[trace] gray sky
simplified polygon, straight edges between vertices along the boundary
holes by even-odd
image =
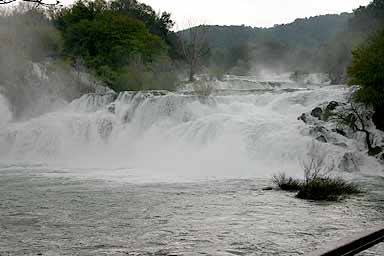
[[[342,12],[350,12],[354,9],[362,5],[367,5],[372,0],[138,0],[151,6],[157,11],[166,11],[171,13],[173,20],[177,22],[176,30],[187,27],[187,20],[193,20],[197,22],[203,21],[207,24],[218,25],[246,25],[255,27],[270,27],[275,24],[290,23],[296,19],[324,14],[338,14]],[[74,0],[61,0],[65,5],[74,2]]]
[[[215,25],[246,25],[260,27],[270,27],[275,24],[290,23],[296,19],[324,14],[332,14],[344,12],[350,12],[354,9],[362,5],[367,5],[372,0],[143,0],[140,1],[150,5],[157,11],[164,11],[171,12],[173,18],[177,23],[178,29],[186,27],[186,20],[191,19],[199,21],[205,21],[205,23]]]

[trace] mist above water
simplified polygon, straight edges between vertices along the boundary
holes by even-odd
[[[7,99],[3,96],[0,93],[0,128],[2,127],[11,121],[12,118],[12,114],[9,108],[9,104]]]
[[[87,94],[60,109],[23,122],[14,122],[2,127],[0,131],[0,162],[11,164],[41,164],[49,166],[58,166],[72,170],[81,169],[101,169],[102,175],[107,175],[109,170],[119,170],[119,178],[134,175],[159,178],[164,177],[269,177],[274,173],[284,171],[294,175],[301,175],[300,160],[305,157],[307,146],[312,139],[305,124],[297,120],[298,116],[323,102],[334,100],[343,100],[346,89],[342,86],[315,86],[312,90],[302,89],[297,91],[298,85],[290,84],[296,90],[286,91],[273,87],[270,91],[252,92],[233,95],[200,97],[181,93],[153,92],[125,92],[117,96],[113,94]],[[318,144],[339,160],[347,150],[356,150],[355,145],[352,141],[346,149],[329,144]],[[264,88],[265,84],[255,83],[255,89],[260,86]],[[237,81],[231,81],[232,88]],[[2,106],[1,111],[8,111]]]

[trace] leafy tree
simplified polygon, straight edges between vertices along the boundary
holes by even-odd
[[[90,1],[84,1],[80,0],[69,8],[65,8],[54,14],[55,25],[62,31],[64,39],[64,52],[74,60],[79,58],[83,59],[87,67],[92,68],[98,77],[113,89],[120,90],[131,89],[122,87],[121,81],[125,79],[120,78],[129,66],[133,56],[140,55],[144,63],[150,63],[160,56],[167,54],[167,48],[166,44],[159,36],[152,33],[148,30],[144,22],[117,9],[117,7],[112,7],[114,2],[110,5],[106,2],[102,0]],[[139,5],[134,1],[128,2],[121,2],[126,4],[131,3],[135,6],[136,10]],[[156,18],[157,16],[150,12],[148,17]],[[145,10],[150,10],[149,6]],[[143,13],[146,11],[140,9]]]
[[[338,112],[333,118],[337,123],[339,127],[344,128],[342,127],[347,127],[351,128],[355,132],[360,132],[365,134],[365,141],[370,155],[373,150],[372,141],[372,135],[369,131],[369,121],[372,117],[373,112],[367,109],[361,104],[357,104],[352,101],[348,105],[343,108],[342,111]]]
[[[353,51],[353,57],[351,66],[348,69],[348,74],[350,78],[349,85],[359,85],[360,89],[356,94],[356,99],[361,102],[363,102],[374,107],[384,106],[384,31],[375,35],[365,44],[359,47]]]

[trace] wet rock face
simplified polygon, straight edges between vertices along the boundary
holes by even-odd
[[[332,131],[337,133],[345,137],[347,136],[347,134],[344,130],[337,128],[333,129],[332,130]]]
[[[332,101],[327,105],[326,110],[328,112],[333,111],[339,106],[341,105],[339,103],[335,101]]]
[[[311,116],[315,117],[321,120],[323,112],[323,110],[319,107],[317,107],[311,111]]]
[[[329,131],[328,129],[323,126],[315,126],[310,129],[309,134],[312,136],[318,136],[327,134]]]
[[[321,142],[326,143],[328,142],[325,136],[323,135],[321,135],[317,137],[316,140]]]
[[[358,158],[355,153],[351,152],[346,152],[348,153],[345,153],[338,166],[338,167],[341,171],[350,172],[350,173],[355,172],[360,172],[359,163]]]
[[[302,114],[302,115],[298,117],[298,120],[301,120],[305,123],[307,123],[307,117],[305,113]]]

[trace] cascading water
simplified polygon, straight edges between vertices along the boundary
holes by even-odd
[[[143,92],[126,92],[119,94],[87,94],[67,104],[59,110],[28,119],[12,119],[10,103],[0,95],[0,255],[211,255],[305,255],[326,243],[353,233],[382,225],[384,209],[382,202],[383,190],[382,165],[362,151],[364,144],[340,135],[335,142],[316,143],[338,163],[348,151],[358,156],[359,173],[346,176],[358,180],[367,193],[333,204],[319,204],[296,199],[293,194],[261,189],[271,185],[271,175],[283,171],[291,175],[302,176],[300,161],[307,154],[307,145],[312,141],[311,126],[298,120],[298,116],[321,103],[333,100],[342,101],[348,90],[343,86],[304,85],[288,83],[253,82],[251,77],[237,83],[235,79],[222,83],[217,96],[199,97],[185,90],[174,93],[161,91]],[[380,247],[366,255],[383,255],[384,248]]]
[[[0,129],[10,122],[12,118],[12,114],[9,108],[9,104],[5,97],[0,94]]]
[[[184,176],[189,177],[269,177],[274,173],[284,171],[294,175],[301,175],[300,161],[306,154],[307,146],[312,139],[308,134],[306,126],[296,117],[321,103],[333,100],[343,100],[346,89],[342,86],[313,86],[314,90],[298,90],[299,85],[291,84],[292,90],[281,90],[277,88],[265,91],[222,96],[199,97],[185,94],[160,92],[126,92],[116,96],[112,94],[88,94],[74,101],[61,110],[26,121],[7,124],[0,129],[0,160],[5,164],[42,164],[60,166],[71,168],[84,168],[125,169],[128,176],[133,172],[158,177]],[[330,144],[320,145],[326,150],[339,162],[344,153],[356,147],[353,142],[347,142],[349,147],[343,148]]]

